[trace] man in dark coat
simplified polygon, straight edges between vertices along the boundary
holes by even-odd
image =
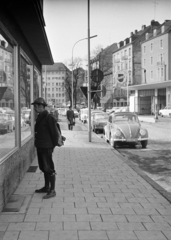
[[[54,163],[52,158],[52,154],[54,149],[57,145],[57,137],[56,122],[53,116],[50,114],[48,112],[45,108],[47,105],[44,99],[40,97],[36,99],[35,100],[32,104],[34,107],[35,112],[38,113],[35,126],[35,147],[37,148],[37,152],[38,162],[40,170],[44,173],[45,186],[43,188],[35,190],[36,193],[48,193],[42,198],[47,199],[56,196],[55,187],[55,179],[56,171],[55,173]]]
[[[73,126],[75,121],[74,111],[72,109],[70,105],[69,109],[66,114],[68,123],[68,128],[69,130],[73,130]]]

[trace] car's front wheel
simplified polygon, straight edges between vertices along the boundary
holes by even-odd
[[[142,148],[146,148],[148,143],[148,140],[143,140],[145,141],[141,141]]]

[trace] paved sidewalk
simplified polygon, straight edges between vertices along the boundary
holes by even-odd
[[[36,172],[27,172],[24,178],[4,210],[0,215],[0,240],[104,240],[165,240],[171,239],[171,207],[169,202],[119,157],[115,150],[94,134],[92,134],[92,143],[88,143],[88,136],[87,131],[66,131],[62,132],[67,139],[65,146],[55,149],[54,157],[57,173],[56,189],[57,197],[46,200],[42,200],[43,194],[34,193],[35,189],[43,186],[43,175],[37,168]],[[33,170],[37,165],[36,158],[32,165]]]

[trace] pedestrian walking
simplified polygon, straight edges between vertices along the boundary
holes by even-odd
[[[74,111],[73,111],[71,106],[70,105],[69,110],[68,109],[66,114],[67,118],[68,124],[68,129],[71,130],[73,130],[73,125],[75,124],[75,120]]]
[[[43,188],[35,190],[36,193],[48,193],[42,198],[47,199],[56,196],[55,187],[56,174],[54,164],[52,157],[52,152],[53,154],[54,149],[57,145],[57,130],[56,121],[52,115],[48,113],[48,111],[44,108],[48,105],[47,104],[43,98],[39,97],[40,98],[36,98],[32,105],[34,105],[34,109],[37,114],[38,114],[35,125],[35,147],[37,148],[37,152],[38,162],[40,170],[44,173],[44,178],[45,184]]]

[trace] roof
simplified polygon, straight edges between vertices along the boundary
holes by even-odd
[[[1,0],[1,6],[8,14],[12,15],[12,16],[21,30],[28,43],[34,52],[38,59],[42,65],[44,64],[48,65],[49,64],[53,64],[53,59],[48,40],[45,30],[45,23],[43,15],[43,0]]]
[[[155,37],[152,32],[151,34],[150,32],[148,39],[145,40],[141,43],[144,43],[153,39],[162,35],[166,34],[171,31],[171,20],[166,20],[163,24],[162,23],[158,29],[157,28],[157,33]],[[162,32],[162,30],[161,30],[163,26],[165,26],[165,30],[166,31]]]
[[[47,65],[46,67],[46,71],[71,71],[61,62],[57,62],[59,63],[55,63],[52,65]],[[42,66],[42,71],[45,71],[45,65]]]

